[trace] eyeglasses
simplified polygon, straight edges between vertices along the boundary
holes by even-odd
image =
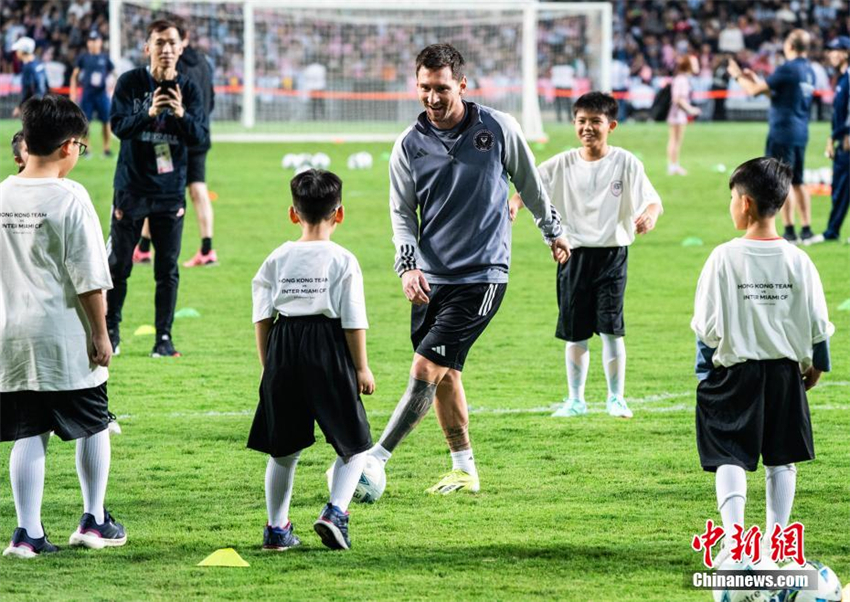
[[[76,140],[72,140],[73,143],[78,145],[79,147],[79,154],[81,157],[86,155],[88,146],[84,143],[80,141]]]
[[[79,156],[85,156],[87,152],[88,145],[80,141],[71,139],[73,140],[67,140],[63,142],[55,148],[59,148],[69,141],[79,146]]]

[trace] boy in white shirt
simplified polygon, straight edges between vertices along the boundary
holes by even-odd
[[[697,284],[694,314],[691,325],[697,336],[697,445],[703,470],[716,473],[716,495],[727,539],[717,563],[728,555],[735,524],[744,528],[747,471],[755,471],[760,455],[765,466],[767,521],[766,537],[787,526],[794,498],[796,479],[795,463],[815,458],[806,390],[815,386],[822,372],[830,369],[828,341],[835,329],[828,319],[827,305],[818,272],[809,257],[777,234],[774,217],[785,201],[793,178],[790,166],[773,158],[761,157],[742,163],[730,177],[731,200],[730,213],[736,229],[746,231],[745,235],[716,247],[708,259]]]
[[[253,279],[253,313],[258,351],[263,371],[260,387],[260,399],[247,447],[269,454],[265,482],[268,522],[264,534],[263,550],[282,551],[301,544],[288,517],[296,464],[301,451],[314,443],[314,422],[318,422],[325,437],[337,452],[330,498],[313,527],[330,549],[349,549],[351,545],[348,533],[348,507],[364,467],[368,451],[372,445],[369,425],[359,394],[373,394],[375,384],[366,356],[365,331],[368,327],[361,270],[355,256],[329,239],[345,216],[341,201],[342,182],[334,173],[309,169],[291,179],[292,205],[288,213],[292,222],[300,225],[303,234],[299,240],[282,244],[267,258]]]
[[[30,558],[58,550],[47,538],[41,520],[46,450],[51,430],[64,440],[77,440],[76,464],[83,496],[84,512],[78,529],[70,536],[69,545],[96,548],[125,545],[126,533],[104,507],[111,452],[108,428],[109,418],[106,383],[112,350],[106,330],[103,291],[112,286],[101,228],[87,191],[79,184],[65,178],[85,152],[86,120],[78,106],[65,97],[50,94],[31,99],[22,107],[23,135],[29,155],[21,175],[9,176],[0,187],[0,327],[0,441],[15,441],[11,452],[10,473],[18,525],[3,555]]]
[[[611,95],[591,91],[580,97],[573,106],[575,131],[582,147],[558,154],[539,166],[538,170],[553,206],[561,215],[564,231],[572,251],[569,261],[558,266],[557,287],[560,314],[555,336],[566,341],[565,358],[569,394],[552,415],[556,417],[580,416],[588,413],[584,395],[589,363],[588,339],[595,333],[600,335],[603,345],[603,363],[608,389],[606,408],[609,415],[631,419],[632,413],[624,399],[625,360],[623,307],[626,286],[628,246],[634,242],[635,233],[645,234],[654,228],[662,211],[661,200],[645,173],[642,163],[626,150],[608,145],[608,136],[617,126],[618,103]],[[518,194],[510,200],[512,217],[523,205]]]

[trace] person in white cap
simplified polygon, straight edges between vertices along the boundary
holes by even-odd
[[[13,117],[18,117],[21,111],[20,106],[30,98],[35,97],[42,98],[48,91],[48,86],[44,64],[35,56],[35,42],[31,37],[24,36],[15,41],[12,47],[23,64],[21,75],[21,89],[22,95],[20,104],[13,110]]]

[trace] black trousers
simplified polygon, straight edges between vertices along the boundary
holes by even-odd
[[[155,301],[155,324],[158,340],[161,335],[171,335],[179,283],[178,260],[181,248],[182,230],[185,211],[185,197],[182,193],[176,196],[163,198],[142,197],[123,191],[116,190],[114,194],[110,233],[108,244],[110,273],[113,281],[113,288],[107,292],[107,311],[106,322],[109,329],[116,329],[122,320],[122,310],[127,291],[127,282],[133,267],[132,257],[134,249],[139,240],[145,218],[149,219],[152,243],[155,249],[153,269],[156,284]]]

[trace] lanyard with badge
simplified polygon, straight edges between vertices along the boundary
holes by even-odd
[[[154,148],[156,160],[157,174],[165,174],[174,172],[174,167],[170,145],[167,141],[154,144]],[[169,109],[161,113],[156,116],[155,129],[156,132],[164,132],[166,128],[166,119]],[[154,94],[157,87],[161,88],[164,93],[175,86],[177,82],[171,81],[166,82],[161,82],[162,85],[157,85],[154,90]]]

